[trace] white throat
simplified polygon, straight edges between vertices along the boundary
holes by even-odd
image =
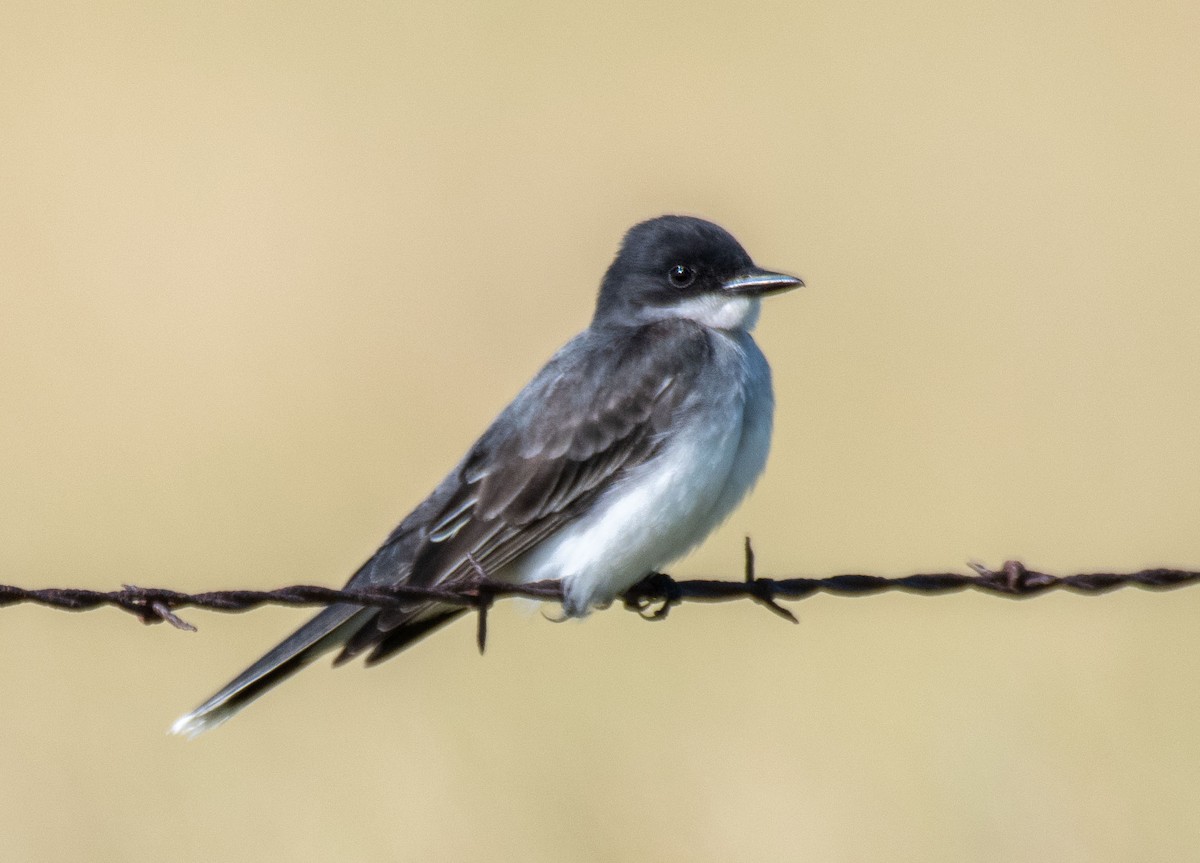
[[[662,317],[690,319],[708,328],[731,331],[736,330],[751,331],[757,323],[761,309],[761,299],[757,297],[723,295],[712,293],[693,297],[662,310]]]

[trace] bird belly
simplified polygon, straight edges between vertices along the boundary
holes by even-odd
[[[639,580],[688,552],[725,519],[753,484],[764,466],[770,435],[772,404],[769,375],[757,347],[750,343],[754,355],[747,364],[740,353],[734,368],[752,371],[714,389],[729,395],[712,403],[691,406],[659,455],[631,472],[595,502],[589,510],[514,563],[508,578],[524,582],[556,578],[563,579],[566,591],[565,610],[570,615],[583,615],[591,606],[607,604]],[[761,360],[761,371],[753,360]]]

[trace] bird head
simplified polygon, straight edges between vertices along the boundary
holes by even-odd
[[[800,278],[760,268],[732,235],[716,224],[693,217],[667,215],[639,223],[628,231],[602,282],[593,323],[640,324],[671,318],[691,319],[711,328],[730,330],[751,328],[757,318],[760,298],[804,285]]]

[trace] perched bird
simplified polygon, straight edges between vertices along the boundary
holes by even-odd
[[[502,412],[443,481],[397,528],[347,583],[354,588],[445,585],[472,576],[476,564],[492,578],[520,583],[555,578],[564,582],[564,614],[578,617],[609,602],[646,576],[688,552],[732,512],[762,472],[769,449],[774,405],[769,365],[750,334],[760,313],[760,298],[804,285],[800,278],[760,269],[730,233],[710,222],[691,217],[662,216],[631,227],[602,281],[591,325],[560,349]],[[200,706],[174,723],[172,732],[193,735],[220,724],[262,693],[326,652],[340,648],[337,664],[366,651],[368,663],[379,662],[463,613],[465,608],[415,600],[411,607],[382,609],[343,603],[325,609]]]

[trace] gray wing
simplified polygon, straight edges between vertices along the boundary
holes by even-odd
[[[515,399],[432,496],[401,525],[351,584],[406,583],[419,586],[452,583],[473,574],[472,558],[488,573],[497,572],[586,510],[601,492],[630,469],[655,457],[674,411],[711,352],[705,331],[688,321],[663,321],[622,334],[589,330],[567,345]],[[381,660],[460,613],[463,609],[423,602],[410,608],[380,610],[346,640],[339,662],[372,648],[368,663]],[[412,561],[400,573],[386,561],[397,556]]]
[[[468,553],[488,572],[495,572],[580,514],[611,483],[658,453],[665,428],[711,352],[706,334],[698,326],[676,320],[620,334],[588,331],[564,348],[521,393],[437,489],[408,516],[349,581],[350,587],[448,583],[471,573]],[[385,611],[337,603],[316,616],[175,725],[175,732],[194,734],[221,723],[256,698],[327,651],[343,647],[338,662],[371,648],[369,663],[387,657],[464,612],[462,608],[427,602]]]

